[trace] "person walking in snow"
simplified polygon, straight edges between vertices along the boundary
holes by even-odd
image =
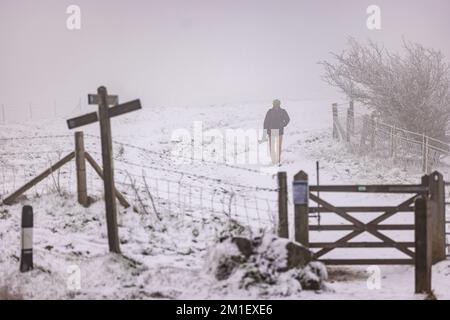
[[[286,110],[281,108],[281,104],[280,100],[276,99],[273,102],[273,107],[267,111],[264,122],[264,138],[269,140],[269,150],[272,162],[272,164],[276,164],[281,165],[281,160],[282,140],[284,132],[284,128],[287,126],[290,121],[289,115]]]

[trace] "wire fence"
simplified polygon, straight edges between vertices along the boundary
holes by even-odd
[[[174,215],[185,220],[207,221],[213,219],[232,220],[251,229],[275,229],[278,206],[278,189],[264,186],[244,184],[239,181],[230,181],[225,177],[203,175],[194,165],[191,170],[181,169],[170,161],[170,154],[167,150],[156,151],[127,143],[115,141],[114,145],[115,179],[117,188],[132,204],[133,210],[152,215],[163,220],[165,215]],[[18,188],[51,166],[73,150],[74,138],[72,134],[66,135],[54,135],[0,138],[0,194],[3,199]],[[74,160],[68,164],[52,173],[49,177],[33,187],[27,194],[37,196],[48,193],[76,194],[76,170]],[[231,164],[200,160],[200,167],[208,166],[218,172],[221,166],[228,170],[245,172],[245,178],[258,174],[258,179],[262,176],[260,171]],[[87,185],[90,195],[98,197],[103,196],[103,183],[91,167],[87,166]],[[85,134],[85,149],[97,162],[101,164],[100,136]],[[268,178],[266,185],[273,184],[272,178]]]
[[[369,153],[385,159],[392,159],[397,163],[407,166],[413,166],[421,168],[426,173],[430,173],[432,169],[442,164],[444,159],[450,155],[450,145],[446,142],[435,139],[426,135],[406,130],[394,125],[383,122],[376,118],[367,111],[361,110],[362,111],[355,110],[352,102],[345,107],[345,105],[333,105],[333,134],[334,138],[344,141],[350,146],[352,150],[360,154],[365,155]]]

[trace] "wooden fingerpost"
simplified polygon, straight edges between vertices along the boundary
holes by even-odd
[[[431,294],[431,286],[432,256],[431,247],[432,240],[431,235],[432,230],[431,227],[431,209],[430,202],[425,195],[415,199],[415,293],[420,294],[420,293]]]
[[[288,210],[288,206],[287,185],[287,177],[286,172],[278,172],[278,213],[279,217],[278,224],[278,235],[279,237],[288,239],[289,237]]]
[[[118,233],[117,218],[117,208],[115,194],[113,161],[111,128],[108,103],[107,98],[107,89],[103,86],[98,88],[99,104],[99,109],[98,113],[100,125],[101,137],[102,152],[104,183],[104,192],[107,224],[108,238],[110,252],[120,253],[120,245]]]
[[[337,103],[333,103],[332,105],[333,123],[333,139],[339,139],[337,124],[338,120],[338,105]]]
[[[308,175],[304,171],[300,171],[294,176],[293,185],[293,194],[295,210],[294,216],[295,232],[295,241],[301,244],[306,247],[309,247],[309,218],[308,211],[309,194]]]
[[[77,186],[78,201],[82,206],[86,207],[89,205],[87,193],[86,165],[85,156],[84,140],[84,136],[82,131],[76,131],[75,134],[75,160],[76,164]]]
[[[430,175],[430,196],[432,203],[432,262],[433,264],[437,263],[446,259],[446,243],[445,234],[446,230],[445,223],[446,218],[445,215],[445,184],[444,179],[442,174],[436,171]]]

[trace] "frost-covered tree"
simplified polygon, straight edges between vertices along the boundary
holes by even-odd
[[[363,45],[351,37],[348,41],[348,49],[340,54],[331,53],[335,61],[331,62],[325,61],[319,63],[326,69],[323,78],[327,83],[340,89],[350,98],[369,107],[384,121],[418,133],[424,133],[434,138],[447,141],[446,131],[450,120],[450,66],[441,52],[433,49],[426,48],[420,44],[403,41],[404,55],[390,52],[378,44],[371,41]]]

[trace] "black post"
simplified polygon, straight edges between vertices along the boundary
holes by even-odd
[[[278,172],[278,185],[279,189],[278,194],[278,209],[279,213],[278,230],[278,236],[282,238],[289,238],[288,223],[288,209],[287,186],[287,177],[286,172]]]
[[[33,269],[33,208],[30,206],[24,206],[22,210],[22,218],[21,225],[22,229],[21,240],[21,251],[20,268],[20,272],[26,272]]]

